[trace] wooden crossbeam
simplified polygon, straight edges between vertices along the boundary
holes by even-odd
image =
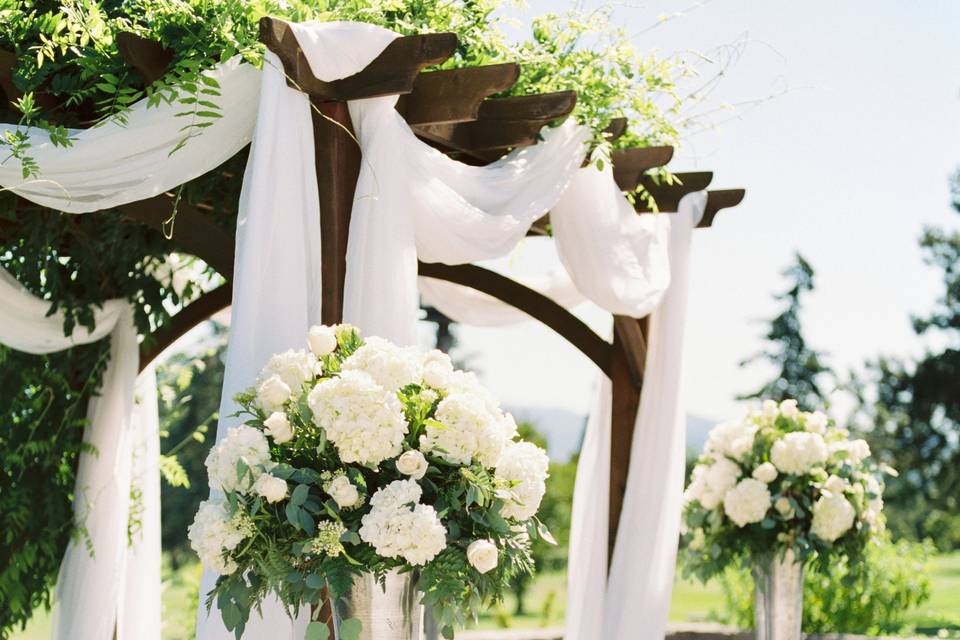
[[[360,72],[339,80],[326,82],[315,77],[289,23],[265,16],[260,22],[260,37],[267,47],[280,58],[287,76],[288,85],[305,93],[315,100],[328,101],[343,101],[409,93],[413,90],[414,81],[424,68],[441,63],[453,54],[457,44],[457,36],[452,33],[434,33],[401,37],[394,40],[372,61]]]
[[[481,105],[488,96],[507,90],[519,78],[520,68],[515,62],[493,65],[419,73],[415,80],[411,94],[400,95],[396,109],[402,114],[409,125],[446,124],[472,121],[479,117]]]
[[[438,146],[447,148],[471,156],[477,160],[488,161],[495,159],[506,149],[531,145],[537,142],[540,130],[548,123],[567,117],[576,104],[576,93],[568,91],[554,93],[489,99],[480,104],[478,120],[471,122],[440,125],[423,125],[414,127],[414,131],[422,138]],[[497,154],[483,153],[501,151]]]
[[[604,130],[604,134],[611,142],[621,137],[626,133],[628,126],[628,120],[624,117],[612,118],[610,123]]]
[[[172,316],[170,323],[155,332],[141,345],[139,365],[141,371],[147,366],[167,348],[193,328],[231,304],[232,294],[232,286],[229,282],[205,293]]]
[[[730,189],[728,190],[714,190],[708,192],[708,197],[706,206],[698,228],[707,228],[712,226],[715,217],[721,209],[734,207],[741,203],[745,196],[745,189]]]
[[[674,173],[675,182],[671,184],[659,182],[648,174],[642,177],[640,183],[646,191],[652,195],[656,203],[657,212],[677,212],[680,200],[687,194],[706,189],[712,180],[713,176],[712,172]],[[641,213],[654,211],[652,207],[642,198],[638,198],[636,204],[636,210]]]
[[[640,183],[644,173],[651,169],[666,165],[672,158],[674,150],[672,146],[659,146],[655,147],[644,147],[616,150],[611,153],[611,158],[615,181],[622,191],[634,191]]]

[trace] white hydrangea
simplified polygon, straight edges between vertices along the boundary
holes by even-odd
[[[747,478],[742,480],[733,488],[726,493],[723,501],[724,511],[729,518],[740,527],[763,520],[772,503],[770,493],[765,483],[753,478]]]
[[[394,558],[401,557],[410,564],[418,566],[428,562],[446,547],[446,530],[432,506],[418,504],[422,491],[416,482],[408,479],[395,481],[380,489],[371,498],[371,511],[363,516],[359,534],[362,540],[372,545],[380,556]]]
[[[702,467],[702,486],[700,490],[698,499],[702,506],[709,510],[715,509],[722,501],[727,492],[735,486],[741,475],[741,470],[739,466],[727,458],[721,456],[708,466]]]
[[[208,499],[201,503],[192,524],[188,527],[188,538],[192,548],[198,555],[204,567],[222,575],[230,574],[237,570],[237,565],[233,560],[224,558],[224,553],[234,550],[249,534],[249,529],[236,527],[235,519],[229,516],[225,503],[220,500]]]
[[[371,337],[366,339],[364,344],[346,359],[341,366],[342,371],[361,371],[370,376],[373,380],[387,391],[394,392],[406,385],[420,381],[419,362],[411,349],[400,347],[378,337]]]
[[[211,486],[224,491],[248,492],[263,470],[272,466],[267,439],[260,430],[246,425],[242,425],[229,430],[225,438],[210,451],[205,462]],[[249,467],[250,473],[244,474],[242,480],[238,478],[237,462],[241,460]]]
[[[815,466],[824,463],[827,459],[829,454],[828,449],[823,437],[819,433],[805,432],[790,432],[772,445],[770,458],[774,465],[782,472],[790,474],[801,474]]]
[[[484,404],[490,413],[500,413],[500,408],[499,399],[484,386],[480,382],[475,373],[456,370],[451,374],[447,389],[449,393],[463,393],[473,396]]]
[[[408,429],[400,401],[394,392],[388,392],[365,373],[351,370],[342,372],[339,376],[323,381],[311,390],[307,399],[315,424],[325,430],[328,438],[336,447],[342,461],[346,463],[357,463],[370,467],[375,467],[385,460],[399,455],[402,450],[402,441]]]
[[[268,362],[259,373],[257,380],[258,385],[274,375],[278,376],[289,388],[294,396],[299,395],[304,383],[313,379],[316,373],[317,361],[314,355],[304,350],[289,350],[272,356]]]
[[[822,486],[827,492],[834,494],[842,495],[846,489],[850,486],[846,480],[836,475],[830,475]]]
[[[435,416],[438,425],[428,423],[420,441],[421,449],[435,454],[451,464],[470,465],[476,458],[486,467],[495,466],[512,433],[507,433],[512,427],[515,431],[515,424],[507,420],[498,412],[492,412],[482,398],[471,393],[458,391],[450,394],[438,404]]]
[[[739,460],[752,449],[757,426],[751,420],[740,420],[727,422],[716,425],[709,434],[705,448],[705,452],[728,456],[734,459]]]
[[[852,504],[840,493],[824,495],[814,504],[811,532],[823,540],[833,542],[846,533],[853,526],[855,515],[855,510]]]
[[[506,500],[506,504],[502,511],[502,516],[526,521],[535,514],[546,491],[545,482],[548,476],[549,459],[544,451],[530,442],[512,442],[505,448],[496,466],[495,477],[509,487],[510,497]]]

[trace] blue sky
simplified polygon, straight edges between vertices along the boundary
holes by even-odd
[[[960,219],[950,210],[947,178],[960,161],[960,3],[947,1],[778,1],[717,0],[698,6],[692,2],[649,2],[618,5],[614,15],[641,47],[667,54],[708,53],[738,41],[747,45],[712,96],[714,104],[739,103],[775,95],[761,106],[724,115],[715,127],[690,136],[669,165],[677,170],[714,170],[714,188],[745,187],[749,191],[743,204],[720,215],[713,229],[697,231],[694,247],[684,377],[689,412],[718,420],[738,410],[732,396],[762,383],[768,371],[739,369],[737,362],[760,347],[761,320],[776,312],[770,294],[784,286],[778,274],[799,249],[816,267],[818,290],[810,297],[804,319],[809,342],[830,354],[830,363],[843,372],[878,354],[916,354],[925,347],[912,333],[908,315],[929,309],[939,292],[937,274],[925,266],[916,242],[925,224],[958,226]],[[462,350],[507,405],[550,406],[585,412],[595,374],[591,364],[546,328],[529,324],[511,329],[460,329]],[[516,272],[543,270],[550,262],[549,249],[526,248],[503,263]],[[516,17],[566,9],[570,3],[532,1],[525,11],[510,11]],[[579,313],[601,328],[604,315],[588,307]],[[675,16],[650,30],[662,13]]]

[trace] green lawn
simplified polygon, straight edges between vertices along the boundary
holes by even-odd
[[[908,624],[918,632],[945,638],[960,638],[960,552],[935,557],[931,600],[908,616]],[[554,572],[541,575],[531,587],[526,603],[527,613],[522,616],[513,615],[516,601],[511,597],[501,606],[481,618],[480,627],[487,628],[510,626],[516,628],[549,627],[562,625],[565,603],[565,582],[563,573]],[[199,572],[197,564],[174,571],[167,569],[165,573],[163,600],[163,640],[187,640],[191,638],[195,615],[194,605],[199,583]],[[698,622],[708,620],[712,611],[716,611],[723,605],[719,590],[715,585],[678,581],[675,587],[670,614],[670,622]],[[46,640],[49,636],[49,615],[39,614],[24,632],[14,634],[10,640]]]

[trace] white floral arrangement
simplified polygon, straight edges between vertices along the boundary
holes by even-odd
[[[791,550],[800,563],[813,558],[825,563],[840,553],[850,558],[858,557],[871,537],[883,530],[882,472],[895,473],[891,468],[874,465],[867,441],[850,438],[848,431],[836,427],[823,412],[800,412],[795,399],[779,402],[765,401],[760,410],[750,410],[743,418],[713,427],[684,494],[683,521],[681,530],[685,573],[706,580],[730,566],[764,561]]]
[[[446,638],[489,602],[501,599],[513,576],[532,572],[531,539],[553,540],[535,515],[544,495],[549,460],[543,450],[518,438],[516,422],[472,374],[455,369],[448,356],[436,350],[423,354],[376,337],[362,339],[354,327],[313,326],[307,337],[308,349],[292,350],[273,356],[257,377],[255,386],[236,397],[244,420],[210,451],[206,464],[213,492],[201,505],[188,535],[204,565],[221,575],[206,604],[217,604],[226,626],[240,638],[250,613],[270,593],[276,593],[292,614],[307,606],[317,615],[325,594],[337,599],[359,573],[416,572],[423,603],[431,605]],[[348,638],[359,632],[358,620],[342,622],[341,637]]]

